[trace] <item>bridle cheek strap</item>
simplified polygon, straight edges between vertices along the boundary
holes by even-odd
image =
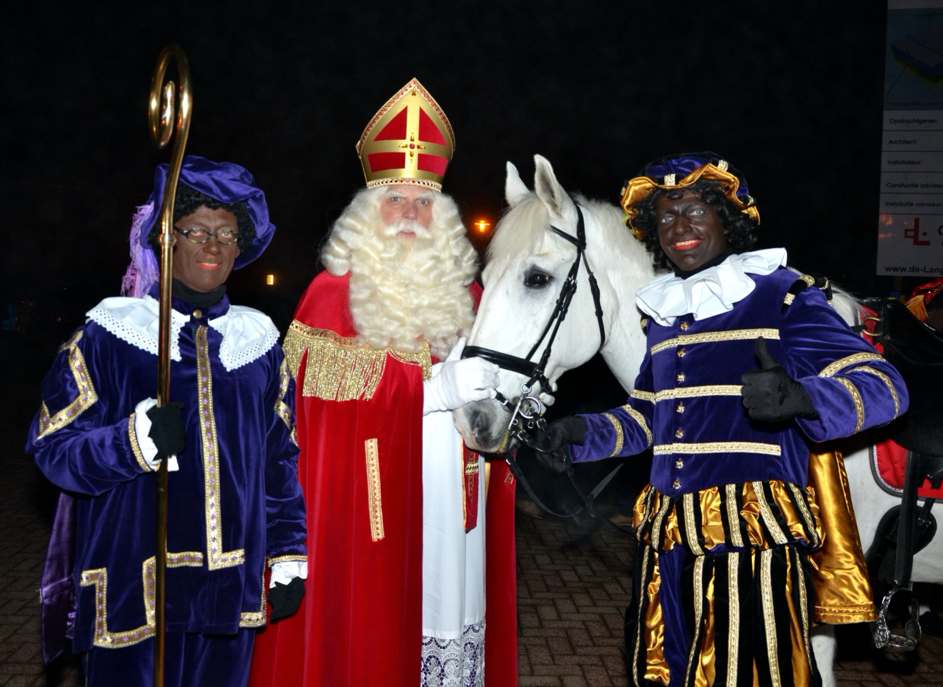
[[[605,344],[606,340],[600,291],[596,278],[589,266],[585,253],[586,245],[584,216],[580,206],[576,205],[578,215],[577,236],[574,237],[551,225],[551,231],[573,244],[577,250],[576,258],[570,269],[552,313],[540,336],[525,358],[522,358],[479,346],[465,346],[461,357],[480,357],[496,364],[502,369],[520,374],[528,378],[525,388],[532,388],[534,383],[540,381],[542,389],[549,390],[549,381],[545,375],[546,366],[550,356],[553,343],[560,326],[565,318],[570,304],[578,286],[577,276],[581,261],[585,265],[595,308],[600,337],[600,350]],[[550,336],[539,363],[531,360],[549,332]]]

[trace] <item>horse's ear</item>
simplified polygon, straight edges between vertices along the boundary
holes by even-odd
[[[568,199],[566,193],[557,180],[551,165],[542,155],[535,155],[535,190],[537,195],[553,215],[562,216],[565,203]]]
[[[522,180],[516,167],[513,163],[507,161],[507,172],[505,190],[506,201],[510,207],[513,207],[528,197],[531,193]]]

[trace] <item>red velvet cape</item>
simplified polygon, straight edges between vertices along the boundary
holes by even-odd
[[[422,366],[388,355],[372,397],[338,401],[303,395],[308,352],[302,357],[297,374],[297,429],[300,448],[299,476],[307,502],[309,569],[305,598],[297,615],[265,628],[257,637],[250,680],[252,687],[306,685],[419,685],[422,594]],[[487,515],[486,682],[490,687],[517,684],[516,602],[513,521],[514,482],[503,462],[494,461],[491,472]],[[324,271],[316,277],[300,301],[292,327],[328,330],[345,339],[356,336],[348,306],[348,277],[336,278]],[[374,439],[377,446],[383,537],[377,540],[369,512],[371,479],[364,445]]]

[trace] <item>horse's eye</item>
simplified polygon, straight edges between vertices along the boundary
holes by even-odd
[[[524,285],[529,288],[543,288],[550,284],[552,277],[546,273],[534,270],[526,274],[524,280]]]

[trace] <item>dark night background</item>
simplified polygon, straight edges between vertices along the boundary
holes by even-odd
[[[153,167],[169,155],[150,146],[145,125],[150,74],[162,46],[175,41],[186,51],[191,65],[194,107],[187,152],[246,165],[266,192],[278,232],[267,254],[229,280],[233,300],[266,309],[283,329],[302,290],[317,269],[317,244],[363,179],[354,146],[365,124],[387,98],[416,75],[445,109],[457,134],[456,153],[444,186],[460,203],[467,222],[497,219],[502,207],[505,160],[513,161],[530,180],[535,152],[549,158],[566,189],[617,202],[621,184],[646,162],[667,153],[711,149],[724,155],[747,176],[763,216],[764,246],[785,245],[796,268],[823,273],[859,294],[886,293],[892,281],[874,276],[881,136],[886,9],[883,2],[706,3],[622,2],[416,2],[128,3],[65,3],[37,0],[4,17],[0,31],[2,106],[0,110],[0,199],[5,215],[1,292],[3,304],[18,303],[18,327],[48,363],[56,347],[101,297],[117,294],[127,261],[127,235],[134,210],[151,192]],[[264,274],[276,273],[276,287],[264,287]]]

